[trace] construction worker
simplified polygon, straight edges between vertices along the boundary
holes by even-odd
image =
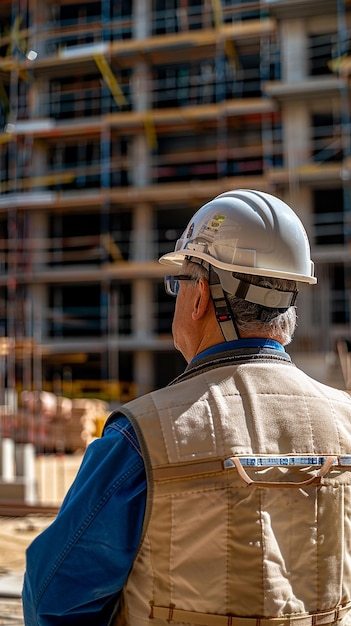
[[[166,291],[176,297],[173,331],[174,342],[188,363],[184,373],[166,387],[131,401],[109,416],[102,438],[89,445],[76,478],[55,521],[29,546],[23,592],[25,625],[125,625],[131,626],[181,624],[212,626],[322,626],[339,623],[347,624],[351,618],[351,451],[351,401],[347,393],[317,382],[294,366],[284,347],[291,341],[296,325],[295,302],[299,283],[316,283],[306,232],[296,214],[282,200],[261,191],[233,190],[220,195],[197,210],[172,252],[160,258],[168,274],[165,279]]]

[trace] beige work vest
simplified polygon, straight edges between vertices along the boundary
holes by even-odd
[[[126,585],[116,623],[131,626],[179,624],[201,624],[205,626],[266,626],[291,623],[301,626],[322,626],[345,618],[343,623],[351,621],[347,616],[351,595],[351,467],[338,465],[340,459],[351,453],[351,401],[348,394],[325,386],[313,380],[288,362],[254,362],[220,367],[142,397],[125,405],[141,442],[148,475],[148,508],[145,520],[145,534]],[[296,455],[308,457],[304,466],[274,466],[275,458],[285,463]],[[258,458],[269,458],[271,465],[252,467],[248,463]],[[322,454],[327,465],[313,465]],[[247,466],[236,461],[243,456]],[[328,463],[334,463],[324,477]]]

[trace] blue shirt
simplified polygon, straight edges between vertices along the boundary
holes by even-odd
[[[144,466],[137,440],[130,422],[123,417],[116,422],[112,422],[106,429],[104,436],[89,444],[76,478],[65,498],[55,521],[31,543],[28,549],[22,599],[26,626],[83,625],[104,626],[108,624],[114,606],[131,568],[140,541],[146,500],[146,480]]]

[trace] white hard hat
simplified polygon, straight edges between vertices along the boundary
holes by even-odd
[[[317,282],[314,273],[314,265],[310,257],[310,247],[306,232],[299,218],[288,205],[276,197],[265,192],[243,189],[239,189],[222,193],[200,208],[193,216],[181,237],[176,244],[175,250],[162,256],[159,260],[162,264],[180,266],[185,258],[192,257],[203,260],[220,270],[262,276],[282,278],[313,284]],[[230,291],[230,275],[226,274],[226,290]]]

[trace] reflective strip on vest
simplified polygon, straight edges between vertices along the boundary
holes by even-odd
[[[256,468],[271,467],[282,467],[301,468],[322,466],[318,476],[322,476],[332,467],[351,467],[351,455],[335,456],[327,455],[323,456],[319,455],[302,455],[276,456],[244,456],[236,455],[223,461],[221,459],[203,460],[170,466],[154,468],[153,473],[153,477],[155,481],[162,480],[169,480],[199,475],[215,473],[236,468],[238,470],[242,467]],[[283,487],[285,483],[280,483],[279,486]],[[249,485],[255,481],[249,482],[245,480]],[[270,486],[263,484],[262,482],[261,486]],[[294,486],[300,486],[297,482]],[[310,482],[314,481],[313,477]]]

